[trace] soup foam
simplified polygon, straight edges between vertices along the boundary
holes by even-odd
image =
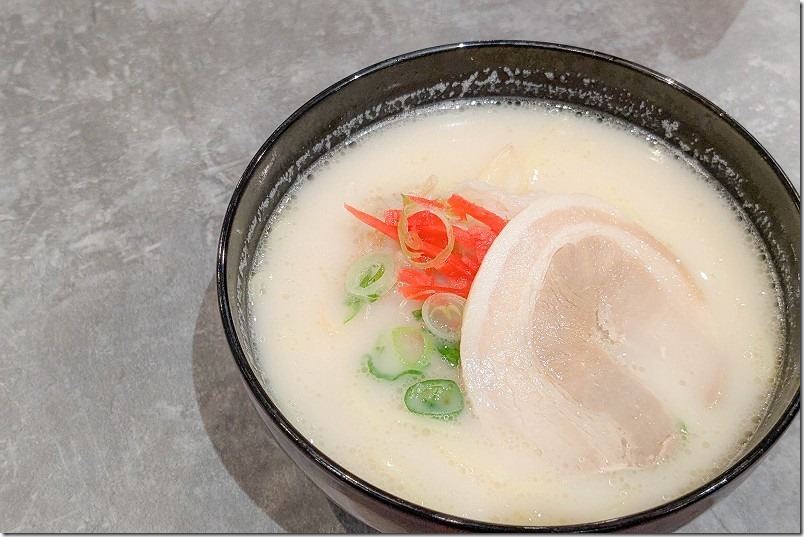
[[[425,507],[475,520],[528,525],[558,525],[606,519],[645,510],[695,489],[726,469],[761,418],[777,372],[780,340],[779,307],[772,274],[759,243],[724,194],[700,171],[654,137],[591,112],[541,103],[518,106],[507,104],[464,105],[418,113],[415,117],[398,119],[367,132],[313,168],[288,197],[267,226],[249,283],[251,322],[265,376],[264,385],[285,416],[310,441],[340,465],[383,490]],[[567,472],[513,432],[480,424],[470,406],[451,422],[411,414],[402,402],[404,390],[416,380],[379,381],[367,373],[361,360],[382,330],[413,322],[412,313],[421,303],[407,302],[395,291],[365,308],[345,325],[345,273],[357,257],[384,241],[344,210],[344,203],[378,214],[389,204],[398,205],[399,194],[418,190],[432,175],[438,179],[434,194],[447,194],[465,181],[483,176],[496,156],[510,144],[518,157],[528,190],[593,195],[610,202],[670,248],[703,291],[727,352],[727,374],[716,406],[683,416],[687,437],[673,457],[652,467],[590,474]]]

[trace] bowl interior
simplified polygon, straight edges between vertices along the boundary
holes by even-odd
[[[665,139],[706,170],[736,203],[763,241],[777,275],[785,332],[780,373],[765,417],[742,451],[740,460],[727,472],[702,489],[679,500],[669,511],[694,501],[732,479],[760,458],[783,432],[798,410],[800,383],[800,221],[799,196],[776,163],[750,134],[713,104],[678,83],[642,67],[604,54],[544,43],[496,42],[453,45],[417,52],[372,66],[332,86],[307,103],[277,129],[252,160],[235,192],[225,220],[219,252],[218,283],[222,317],[235,358],[257,404],[288,431],[292,429],[264,391],[270,380],[265,378],[254,350],[248,319],[247,281],[257,244],[272,214],[297,178],[317,160],[362,130],[396,115],[450,100],[540,99],[580,106],[618,118]]]

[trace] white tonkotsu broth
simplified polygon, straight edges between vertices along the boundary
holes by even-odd
[[[288,419],[328,456],[358,476],[399,497],[436,510],[477,520],[528,525],[567,524],[606,519],[644,510],[689,492],[725,469],[762,414],[776,373],[779,342],[779,312],[772,278],[755,240],[726,200],[702,176],[660,142],[587,113],[563,110],[549,105],[517,106],[505,104],[461,107],[418,114],[413,120],[399,120],[369,133],[313,171],[313,178],[294,191],[262,240],[261,255],[248,283],[253,307],[250,313],[269,392]],[[681,448],[660,464],[637,469],[602,472],[572,472],[541,455],[541,451],[514,433],[481,422],[472,411],[470,396],[462,413],[451,422],[409,413],[402,401],[404,390],[419,379],[404,377],[391,382],[378,380],[366,373],[362,359],[384,328],[415,323],[410,313],[422,304],[406,301],[396,290],[366,307],[346,325],[344,277],[353,261],[373,247],[392,249],[392,242],[358,221],[343,208],[344,202],[378,216],[388,205],[398,206],[399,194],[417,191],[431,175],[438,180],[433,196],[448,195],[459,183],[487,175],[489,163],[510,143],[516,155],[529,190],[561,193],[587,193],[610,202],[667,246],[694,278],[706,298],[727,356],[726,378],[718,402],[710,409],[678,406],[688,433]]]

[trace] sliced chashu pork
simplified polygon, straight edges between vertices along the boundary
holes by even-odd
[[[509,222],[490,248],[475,279],[464,312],[461,347],[462,371],[467,394],[479,419],[522,435],[538,450],[569,468],[608,470],[642,466],[664,459],[681,439],[680,419],[668,405],[667,389],[682,389],[693,405],[710,406],[718,399],[722,363],[711,333],[712,328],[702,294],[673,254],[651,235],[597,197],[574,195],[550,195],[537,199]]]

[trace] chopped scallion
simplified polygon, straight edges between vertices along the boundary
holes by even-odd
[[[438,339],[448,343],[456,343],[460,341],[464,307],[466,300],[462,297],[452,293],[441,292],[429,296],[422,305],[422,319],[427,329]]]
[[[397,269],[392,256],[386,252],[373,252],[359,258],[350,268],[346,275],[347,306],[349,310],[345,322],[349,321],[354,318],[364,304],[374,302],[391,290],[397,280]]]
[[[441,343],[436,343],[436,349],[447,362],[451,365],[456,367],[460,365],[460,351],[458,345],[453,345]]]
[[[383,333],[380,337],[373,352],[366,356],[366,364],[369,371],[375,377],[386,380],[395,380],[401,376],[421,374],[430,364],[430,355],[434,354],[433,344],[430,338],[421,328],[409,326],[402,326],[394,329],[389,333]]]
[[[406,407],[413,413],[440,418],[453,418],[459,414],[464,406],[464,399],[459,387],[454,381],[445,379],[432,379],[419,382],[409,387],[405,393],[404,400]]]

